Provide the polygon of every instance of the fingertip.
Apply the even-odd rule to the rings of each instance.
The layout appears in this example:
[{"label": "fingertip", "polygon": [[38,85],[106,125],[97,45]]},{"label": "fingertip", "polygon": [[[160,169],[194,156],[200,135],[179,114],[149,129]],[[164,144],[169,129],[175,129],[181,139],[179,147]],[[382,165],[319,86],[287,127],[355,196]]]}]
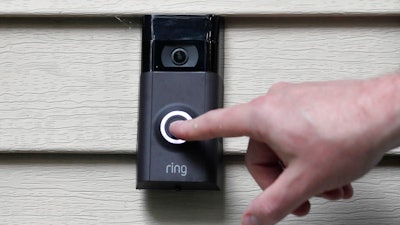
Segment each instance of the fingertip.
[{"label": "fingertip", "polygon": [[263,193],[251,202],[244,214],[242,221],[247,223],[242,224],[249,225],[273,225],[277,223],[286,216],[280,208],[279,204],[272,199],[268,198],[265,198],[265,193],[267,188]]},{"label": "fingertip", "polygon": [[307,201],[305,202],[295,210],[291,213],[293,214],[300,217],[307,215],[310,211],[311,207],[311,205],[309,201]]},{"label": "fingertip", "polygon": [[331,190],[327,191],[323,192],[325,193],[320,194],[321,197],[326,199],[329,200],[334,201],[339,200],[343,198],[343,190],[342,188],[339,188]]},{"label": "fingertip", "polygon": [[169,127],[170,131],[174,133],[174,134],[178,132],[180,127],[181,127],[184,122],[185,121],[179,120],[177,121],[175,121],[171,123]]},{"label": "fingertip", "polygon": [[257,218],[250,214],[245,214],[242,219],[242,225],[263,225]]},{"label": "fingertip", "polygon": [[186,132],[185,129],[185,123],[186,125],[187,121],[178,120],[180,121],[175,121],[171,123],[169,127],[169,131],[176,137],[181,139],[185,139],[185,137],[184,137]]},{"label": "fingertip", "polygon": [[349,199],[353,197],[354,193],[354,192],[353,188],[351,184],[344,186],[343,189],[344,192],[343,199]]},{"label": "fingertip", "polygon": [[314,181],[312,177],[303,177],[304,172],[297,166],[292,165],[292,166],[286,168],[282,174],[277,178],[273,184],[263,191],[263,193],[254,200],[249,206],[249,207],[245,213],[253,215],[265,224],[275,224],[277,223],[291,213],[297,216],[303,216],[309,213],[310,207],[309,198],[312,197],[317,185]]},{"label": "fingertip", "polygon": [[353,188],[351,184],[348,184],[348,185],[328,191],[326,191],[322,193],[317,195],[317,197],[326,198],[324,199],[335,201],[333,200],[347,199],[351,199],[354,193]]}]

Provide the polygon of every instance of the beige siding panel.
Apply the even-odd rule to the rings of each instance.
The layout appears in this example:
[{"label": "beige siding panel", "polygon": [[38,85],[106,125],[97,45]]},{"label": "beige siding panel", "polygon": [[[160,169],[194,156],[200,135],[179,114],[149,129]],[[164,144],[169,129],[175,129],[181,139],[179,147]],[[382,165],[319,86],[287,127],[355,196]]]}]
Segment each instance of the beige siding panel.
[{"label": "beige siding panel", "polygon": [[[84,225],[93,224],[100,225],[104,224],[177,225],[209,225],[237,225],[248,203],[261,192],[246,170],[241,159],[227,158],[226,163],[226,170],[225,187],[223,191],[141,191],[135,189],[135,162],[134,157],[104,155],[100,156],[92,155],[31,155],[19,154],[9,155],[5,154],[0,159],[0,191],[1,195],[0,208],[0,224],[36,225],[57,224]],[[399,192],[400,174],[399,159],[392,158],[393,163],[377,167],[369,174],[354,184],[355,194],[353,199],[344,201],[330,202],[319,199],[312,199],[311,215],[301,218],[290,216],[279,224],[286,225],[298,225],[302,224],[315,225],[327,224],[332,225],[350,224],[355,225],[375,224],[384,225],[400,225],[400,197]]]},{"label": "beige siding panel", "polygon": [[[0,152],[75,152],[108,153],[134,153],[136,149],[136,132],[140,62],[140,32],[139,19],[126,20],[122,23],[114,18],[1,18],[0,23]],[[398,17],[327,18],[227,18],[226,29],[225,62],[225,105],[229,106],[249,101],[253,98],[266,92],[272,84],[282,81],[297,82],[319,80],[362,78],[380,75],[400,68],[400,23]],[[225,139],[225,150],[227,154],[244,153],[247,143],[246,138]]]},{"label": "beige siding panel", "polygon": [[138,15],[154,13],[185,14],[213,13],[218,14],[234,16],[298,16],[321,15],[400,15],[400,0],[339,0],[335,1],[329,0],[259,0],[253,1],[231,0],[221,0],[219,1],[207,0],[185,1],[181,0],[168,1],[158,0],[144,0],[140,1],[124,0],[103,0],[91,1],[71,0],[67,1],[57,0],[50,1],[26,0],[0,1],[0,15],[13,16],[68,16],[72,15],[91,16],[118,15]]}]

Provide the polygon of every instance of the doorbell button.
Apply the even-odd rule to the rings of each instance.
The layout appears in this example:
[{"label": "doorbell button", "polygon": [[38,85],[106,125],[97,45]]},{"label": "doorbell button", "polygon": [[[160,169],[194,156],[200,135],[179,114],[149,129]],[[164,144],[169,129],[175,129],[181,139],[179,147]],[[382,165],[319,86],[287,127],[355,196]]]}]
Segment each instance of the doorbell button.
[{"label": "doorbell button", "polygon": [[172,144],[182,144],[186,142],[185,140],[179,139],[173,136],[169,131],[169,126],[172,122],[180,120],[191,120],[192,118],[187,112],[181,111],[171,111],[162,118],[160,125],[160,132],[163,138],[167,141]]}]

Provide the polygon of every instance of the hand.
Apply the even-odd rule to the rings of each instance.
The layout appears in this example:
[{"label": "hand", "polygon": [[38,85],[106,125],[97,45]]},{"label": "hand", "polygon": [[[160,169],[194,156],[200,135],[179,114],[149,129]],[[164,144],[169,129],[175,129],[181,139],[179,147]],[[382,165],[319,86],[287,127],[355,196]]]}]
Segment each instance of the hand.
[{"label": "hand", "polygon": [[[288,214],[303,215],[308,213],[310,206],[308,199],[315,195],[329,199],[350,198],[353,193],[350,183],[364,174],[380,160],[389,141],[398,127],[398,123],[390,125],[388,121],[398,115],[397,107],[395,111],[384,100],[386,91],[379,90],[377,81],[346,81],[316,82],[297,84],[276,84],[265,94],[248,103],[227,108],[215,110],[189,121],[172,123],[170,130],[178,138],[189,140],[199,140],[222,137],[250,136],[245,162],[250,172],[263,191],[249,206],[245,212],[242,221],[242,225],[275,224]],[[381,85],[383,89],[387,89],[386,85]]]}]

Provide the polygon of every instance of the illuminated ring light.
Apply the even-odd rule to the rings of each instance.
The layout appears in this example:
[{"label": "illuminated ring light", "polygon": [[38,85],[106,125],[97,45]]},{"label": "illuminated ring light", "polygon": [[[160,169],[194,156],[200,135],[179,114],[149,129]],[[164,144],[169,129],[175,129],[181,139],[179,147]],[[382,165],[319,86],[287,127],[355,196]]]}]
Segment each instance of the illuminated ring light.
[{"label": "illuminated ring light", "polygon": [[185,140],[180,139],[176,139],[169,136],[166,131],[166,125],[169,119],[170,119],[173,117],[177,116],[185,118],[187,120],[191,120],[192,118],[187,112],[181,111],[174,111],[170,112],[166,115],[165,115],[161,121],[160,126],[160,130],[161,134],[165,140],[172,144],[182,144],[186,142]]}]

